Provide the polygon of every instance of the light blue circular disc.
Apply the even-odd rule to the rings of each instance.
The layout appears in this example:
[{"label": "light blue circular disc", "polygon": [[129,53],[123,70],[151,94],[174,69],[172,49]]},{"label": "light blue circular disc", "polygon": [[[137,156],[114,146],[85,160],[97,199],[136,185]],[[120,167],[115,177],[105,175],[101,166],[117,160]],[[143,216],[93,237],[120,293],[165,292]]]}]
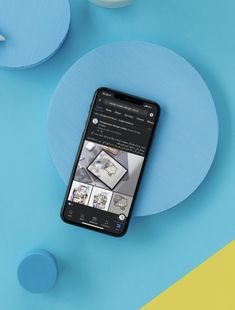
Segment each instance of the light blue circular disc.
[{"label": "light blue circular disc", "polygon": [[67,183],[69,178],[92,98],[96,89],[102,86],[108,87],[153,100],[159,103],[161,107],[161,114],[159,123],[146,166],[137,197],[134,213],[137,216],[151,215],[168,209],[180,203],[196,190],[206,176],[214,158],[217,146],[218,136],[218,124],[216,110],[211,94],[202,78],[198,73],[185,59],[168,49],[154,44],[136,41],[114,43],[100,47],[90,52],[77,61],[69,70],[61,80],[54,94],[49,112],[48,129],[49,144],[51,155],[61,177]]},{"label": "light blue circular disc", "polygon": [[53,287],[57,279],[57,265],[55,259],[52,254],[47,251],[43,250],[33,250],[28,252],[19,264],[17,272],[18,280],[21,286],[28,291],[32,293],[43,293],[47,291]]},{"label": "light blue circular disc", "polygon": [[9,68],[22,68],[34,66],[46,60],[56,52],[62,44],[67,34],[70,23],[70,6],[68,0],[0,0],[0,34],[4,36],[6,40],[4,42],[0,42],[0,67]]}]

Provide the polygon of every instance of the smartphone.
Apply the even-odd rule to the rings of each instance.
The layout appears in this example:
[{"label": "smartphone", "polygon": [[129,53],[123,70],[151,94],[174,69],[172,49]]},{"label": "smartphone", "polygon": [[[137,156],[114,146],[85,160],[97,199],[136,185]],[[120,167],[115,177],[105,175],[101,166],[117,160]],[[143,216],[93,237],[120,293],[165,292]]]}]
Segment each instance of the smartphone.
[{"label": "smartphone", "polygon": [[111,89],[102,87],[95,92],[91,105],[85,127],[74,165],[61,211],[61,217],[67,223],[83,227],[118,237],[122,236],[126,233],[134,204],[141,177],[155,128],[159,118],[160,110],[159,105],[155,102]]}]

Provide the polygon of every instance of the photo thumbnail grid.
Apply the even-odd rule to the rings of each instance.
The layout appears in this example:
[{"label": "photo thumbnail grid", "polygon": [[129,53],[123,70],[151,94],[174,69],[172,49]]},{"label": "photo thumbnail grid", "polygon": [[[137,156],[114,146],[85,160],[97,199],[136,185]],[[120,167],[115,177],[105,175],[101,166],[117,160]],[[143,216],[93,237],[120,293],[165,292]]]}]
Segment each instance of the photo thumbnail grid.
[{"label": "photo thumbnail grid", "polygon": [[67,200],[80,204],[117,214],[122,214],[128,216],[141,169],[144,159],[144,157],[111,147],[85,140],[80,155],[71,189]]}]

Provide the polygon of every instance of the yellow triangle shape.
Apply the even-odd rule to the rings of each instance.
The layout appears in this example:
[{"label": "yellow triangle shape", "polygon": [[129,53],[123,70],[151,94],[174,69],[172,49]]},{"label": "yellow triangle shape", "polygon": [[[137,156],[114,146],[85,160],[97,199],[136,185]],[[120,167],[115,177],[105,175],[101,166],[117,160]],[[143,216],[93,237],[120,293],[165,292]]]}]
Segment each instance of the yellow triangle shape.
[{"label": "yellow triangle shape", "polygon": [[220,310],[235,310],[235,241],[233,241],[225,247],[203,263],[161,294],[155,298],[142,308],[142,310]]}]

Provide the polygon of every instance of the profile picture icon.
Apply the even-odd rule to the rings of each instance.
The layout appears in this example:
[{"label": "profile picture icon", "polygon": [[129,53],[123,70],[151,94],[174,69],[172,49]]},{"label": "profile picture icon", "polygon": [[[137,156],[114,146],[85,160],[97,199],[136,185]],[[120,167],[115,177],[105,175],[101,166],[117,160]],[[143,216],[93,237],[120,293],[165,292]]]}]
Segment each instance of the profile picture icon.
[{"label": "profile picture icon", "polygon": [[93,118],[92,122],[93,122],[94,125],[97,125],[98,123],[98,119],[97,118]]}]

